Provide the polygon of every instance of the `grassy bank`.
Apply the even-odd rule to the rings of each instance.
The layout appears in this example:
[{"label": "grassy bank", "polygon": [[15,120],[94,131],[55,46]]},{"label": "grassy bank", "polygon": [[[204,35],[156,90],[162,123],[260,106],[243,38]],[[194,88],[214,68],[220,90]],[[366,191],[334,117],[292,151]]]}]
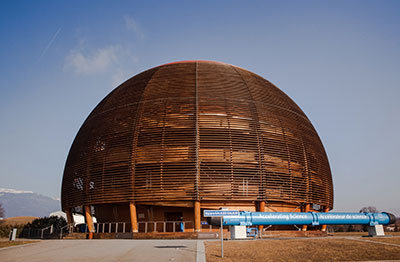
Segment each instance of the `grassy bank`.
[{"label": "grassy bank", "polygon": [[[286,261],[290,262],[313,261],[350,261],[393,260],[400,259],[400,245],[393,246],[375,242],[369,242],[376,240],[371,238],[365,238],[357,237],[354,239],[343,239],[331,238],[309,239],[267,240],[239,241],[228,241],[224,242],[224,258],[220,258],[220,242],[216,241],[209,241],[205,243],[207,262],[220,261]],[[400,243],[400,237],[394,237],[390,238],[375,238],[379,241],[396,244]]]}]

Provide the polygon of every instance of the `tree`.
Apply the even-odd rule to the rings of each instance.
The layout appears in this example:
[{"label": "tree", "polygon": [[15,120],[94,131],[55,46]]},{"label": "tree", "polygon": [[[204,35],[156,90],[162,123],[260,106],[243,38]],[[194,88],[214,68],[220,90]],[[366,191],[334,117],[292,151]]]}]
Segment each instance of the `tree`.
[{"label": "tree", "polygon": [[376,207],[370,206],[366,207],[361,208],[360,213],[366,212],[371,213],[377,213],[379,212]]},{"label": "tree", "polygon": [[5,212],[4,207],[3,209],[1,202],[0,204],[0,218],[4,218],[5,214]]}]

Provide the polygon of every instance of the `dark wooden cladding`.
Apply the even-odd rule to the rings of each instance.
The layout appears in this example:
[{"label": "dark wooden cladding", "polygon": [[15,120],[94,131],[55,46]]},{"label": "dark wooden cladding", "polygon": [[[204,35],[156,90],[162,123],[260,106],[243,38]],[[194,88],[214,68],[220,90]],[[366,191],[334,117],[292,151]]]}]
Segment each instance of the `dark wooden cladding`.
[{"label": "dark wooden cladding", "polygon": [[202,61],[190,61],[169,64],[150,69],[128,80],[108,95],[91,113],[79,131],[70,150],[64,172],[62,187],[62,204],[64,209],[81,205],[128,202],[200,200],[227,201],[274,201],[297,204],[312,203],[333,208],[333,189],[330,168],[322,143],[311,123],[299,107],[283,92],[266,80],[251,72],[231,65]]}]

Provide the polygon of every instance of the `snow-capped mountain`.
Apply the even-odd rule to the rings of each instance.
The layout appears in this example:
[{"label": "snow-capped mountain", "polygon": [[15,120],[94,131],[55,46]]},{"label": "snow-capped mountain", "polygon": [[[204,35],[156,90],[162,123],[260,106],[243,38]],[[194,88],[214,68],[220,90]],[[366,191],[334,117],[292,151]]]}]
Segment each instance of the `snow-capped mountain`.
[{"label": "snow-capped mountain", "polygon": [[5,211],[5,218],[9,217],[20,216],[33,216],[40,217],[47,216],[51,213],[60,210],[61,208],[60,200],[38,194],[31,191],[25,191],[13,189],[0,188],[0,201]]},{"label": "snow-capped mountain", "polygon": [[3,193],[13,193],[17,194],[22,193],[33,193],[32,191],[28,191],[18,190],[12,189],[0,188],[0,194]]}]

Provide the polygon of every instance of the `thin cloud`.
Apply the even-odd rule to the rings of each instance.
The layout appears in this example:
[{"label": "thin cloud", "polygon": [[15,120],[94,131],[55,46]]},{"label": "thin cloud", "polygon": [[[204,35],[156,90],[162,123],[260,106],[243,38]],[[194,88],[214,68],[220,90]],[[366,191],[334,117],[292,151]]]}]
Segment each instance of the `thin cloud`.
[{"label": "thin cloud", "polygon": [[103,72],[110,68],[113,64],[118,63],[118,53],[120,52],[120,48],[117,46],[108,46],[110,47],[100,48],[86,55],[83,51],[77,50],[72,50],[65,60],[64,69],[70,69],[76,73],[81,74],[87,74],[94,73]]},{"label": "thin cloud", "polygon": [[121,84],[122,83],[127,80],[130,75],[125,71],[121,69],[118,69],[112,76],[112,84],[113,86],[117,86]]},{"label": "thin cloud", "polygon": [[53,36],[45,48],[42,52],[37,61],[38,63],[44,55],[53,43],[57,37],[61,30],[61,28],[59,28]]},{"label": "thin cloud", "polygon": [[95,49],[90,51],[84,40],[82,40],[76,48],[70,51],[68,55],[65,58],[64,71],[69,71],[79,75],[92,76],[95,74],[104,74],[109,76],[113,86],[117,86],[133,75],[135,66],[139,60],[132,52],[131,47],[124,47],[120,45],[113,45],[102,48]]},{"label": "thin cloud", "polygon": [[144,34],[140,26],[139,25],[132,17],[128,16],[124,16],[124,19],[126,27],[128,30],[132,30],[136,35],[139,40],[143,40],[144,38]]}]

